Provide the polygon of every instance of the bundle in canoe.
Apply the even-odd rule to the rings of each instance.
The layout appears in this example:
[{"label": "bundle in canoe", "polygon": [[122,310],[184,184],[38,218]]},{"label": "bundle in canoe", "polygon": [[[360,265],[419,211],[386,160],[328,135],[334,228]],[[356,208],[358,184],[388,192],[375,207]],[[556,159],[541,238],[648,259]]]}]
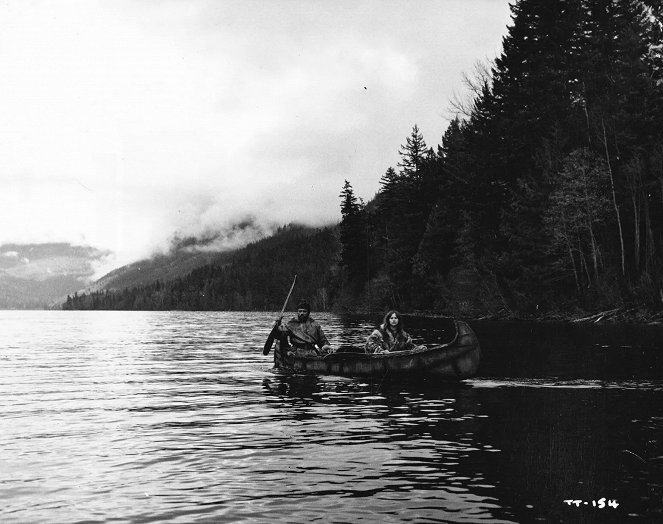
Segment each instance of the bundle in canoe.
[{"label": "bundle in canoe", "polygon": [[474,376],[479,366],[481,351],[477,337],[467,323],[456,320],[454,323],[456,332],[452,341],[445,344],[430,346],[425,349],[416,349],[386,353],[368,354],[364,352],[363,347],[356,348],[356,352],[340,352],[322,356],[304,357],[287,354],[287,348],[281,348],[278,341],[275,348],[274,360],[276,368],[302,373],[310,373],[326,375],[357,376],[382,378],[388,375],[411,378],[422,377],[430,377],[447,380],[460,380]]}]

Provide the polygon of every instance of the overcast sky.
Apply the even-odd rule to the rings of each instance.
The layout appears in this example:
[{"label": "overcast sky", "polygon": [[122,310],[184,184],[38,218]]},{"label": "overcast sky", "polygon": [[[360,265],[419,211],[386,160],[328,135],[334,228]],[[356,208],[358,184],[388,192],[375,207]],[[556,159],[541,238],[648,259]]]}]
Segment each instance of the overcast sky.
[{"label": "overcast sky", "polygon": [[114,251],[114,265],[133,261],[167,244],[170,238],[218,230],[252,215],[259,225],[297,221],[320,225],[340,219],[338,195],[346,178],[366,201],[373,196],[386,169],[398,163],[398,148],[417,123],[428,145],[437,146],[448,123],[450,99],[463,91],[462,73],[471,73],[476,62],[494,58],[501,50],[501,40],[510,21],[508,0],[367,1],[311,0],[98,0],[0,0],[0,242],[70,242]]}]

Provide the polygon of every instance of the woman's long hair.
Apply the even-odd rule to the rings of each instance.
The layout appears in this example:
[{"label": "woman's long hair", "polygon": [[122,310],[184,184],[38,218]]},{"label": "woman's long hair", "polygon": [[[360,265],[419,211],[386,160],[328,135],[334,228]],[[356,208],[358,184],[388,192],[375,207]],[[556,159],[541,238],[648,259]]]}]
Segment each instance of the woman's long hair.
[{"label": "woman's long hair", "polygon": [[390,326],[389,320],[392,315],[396,315],[399,321],[393,333],[395,338],[397,339],[403,336],[402,334],[404,330],[403,325],[403,320],[399,312],[395,310],[390,310],[385,316],[382,324],[379,328],[384,332],[391,331]]}]

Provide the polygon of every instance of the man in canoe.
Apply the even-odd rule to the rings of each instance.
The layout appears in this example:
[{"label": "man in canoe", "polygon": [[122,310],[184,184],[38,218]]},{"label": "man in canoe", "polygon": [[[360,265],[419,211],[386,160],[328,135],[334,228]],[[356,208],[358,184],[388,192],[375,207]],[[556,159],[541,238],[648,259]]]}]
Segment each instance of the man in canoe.
[{"label": "man in canoe", "polygon": [[378,329],[375,329],[367,339],[364,350],[368,353],[381,353],[406,350],[417,348],[422,348],[425,346],[416,346],[412,340],[411,336],[404,330],[403,323],[401,316],[397,311],[391,310],[385,316],[383,322]]},{"label": "man in canoe", "polygon": [[279,324],[279,330],[281,333],[281,344],[288,343],[296,356],[317,356],[329,354],[335,352],[331,346],[320,325],[310,317],[310,312],[311,308],[308,302],[301,302],[297,307],[297,315],[291,319],[285,324]]}]

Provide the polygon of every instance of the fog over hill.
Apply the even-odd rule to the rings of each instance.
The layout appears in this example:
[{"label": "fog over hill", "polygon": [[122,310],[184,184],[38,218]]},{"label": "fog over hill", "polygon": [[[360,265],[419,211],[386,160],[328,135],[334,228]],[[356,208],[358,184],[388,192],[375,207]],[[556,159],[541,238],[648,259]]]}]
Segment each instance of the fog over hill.
[{"label": "fog over hill", "polygon": [[[338,264],[339,247],[338,227],[315,228],[293,224],[276,229],[275,233],[238,249],[218,254],[182,251],[154,258],[119,269],[97,283],[99,289],[86,291],[75,296],[69,296],[62,305],[63,309],[154,310],[276,310],[282,305],[284,290],[290,286],[294,274],[298,275],[297,296],[309,301],[314,309],[328,311],[344,285]],[[205,257],[200,255],[208,255],[210,262],[192,270],[193,265],[205,261]]]},{"label": "fog over hill", "polygon": [[166,281],[182,277],[194,270],[207,264],[218,263],[230,252],[221,253],[206,251],[179,250],[166,254],[159,254],[154,257],[123,266],[112,271],[85,288],[85,292],[92,292],[106,289],[117,290],[143,285],[157,280]]},{"label": "fog over hill", "polygon": [[86,288],[84,292],[92,292],[106,289],[117,290],[148,284],[159,280],[163,282],[183,277],[196,269],[209,264],[224,264],[231,253],[251,243],[270,236],[278,229],[278,225],[258,220],[252,216],[246,216],[221,229],[208,228],[196,234],[183,235],[177,233],[172,236],[169,247],[163,251],[156,252],[150,257],[116,268],[104,275]]},{"label": "fog over hill", "polygon": [[253,217],[245,217],[220,230],[207,229],[198,235],[173,234],[167,250],[155,252],[151,257],[115,268],[99,277],[101,268],[108,268],[113,261],[113,253],[88,246],[73,245],[66,243],[23,244],[9,243],[0,246],[0,309],[29,309],[58,308],[67,296],[79,292],[91,292],[106,289],[122,289],[147,284],[157,280],[166,281],[179,278],[204,265],[215,263],[222,264],[228,254],[252,242],[270,235],[277,226],[256,221]]}]

